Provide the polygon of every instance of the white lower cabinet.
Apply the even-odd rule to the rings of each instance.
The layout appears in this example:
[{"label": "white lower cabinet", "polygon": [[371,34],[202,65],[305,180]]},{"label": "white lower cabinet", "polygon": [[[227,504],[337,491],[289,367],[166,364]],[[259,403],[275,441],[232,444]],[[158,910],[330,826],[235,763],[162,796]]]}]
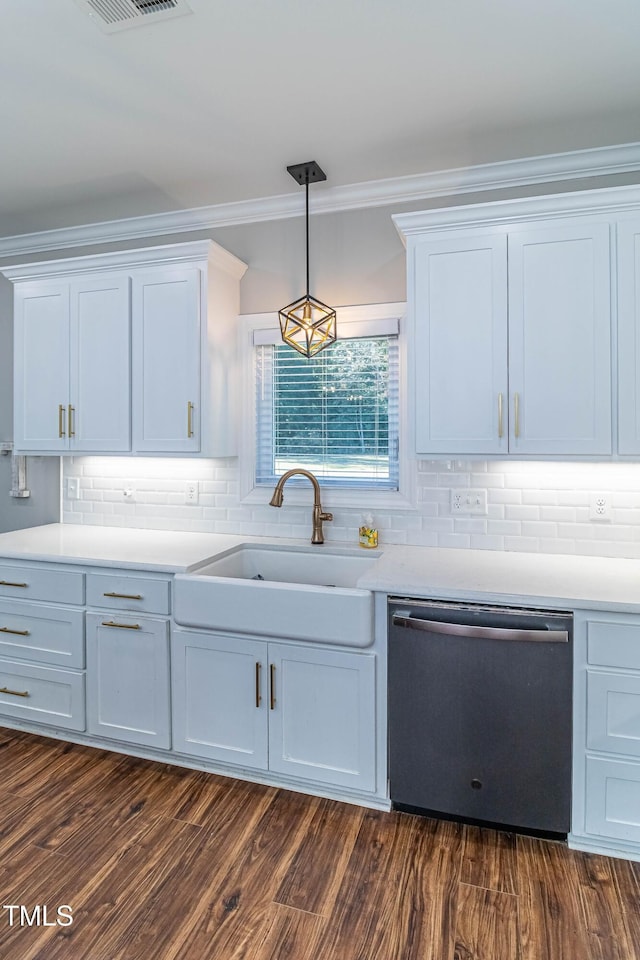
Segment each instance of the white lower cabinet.
[{"label": "white lower cabinet", "polygon": [[330,794],[372,795],[385,776],[376,768],[376,653],[340,649],[309,642],[272,640],[257,636],[172,627],[171,576],[139,570],[5,563],[0,558],[0,715],[9,726],[80,733],[80,741],[145,756],[206,768],[261,772],[268,781]]},{"label": "white lower cabinet", "polygon": [[571,831],[579,847],[606,850],[640,860],[640,617],[629,614],[589,614],[576,615],[575,645],[575,682],[576,716],[574,744],[574,821]]},{"label": "white lower cabinet", "polygon": [[348,653],[284,644],[269,643],[270,696],[269,739],[269,768],[274,771],[321,782],[366,790],[375,790],[375,661],[373,655]]},{"label": "white lower cabinet", "polygon": [[87,665],[87,727],[89,733],[115,740],[167,749],[170,745],[169,623],[166,619],[138,617],[133,613],[88,613],[86,619]]},{"label": "white lower cabinet", "polygon": [[194,631],[174,630],[172,660],[174,748],[177,752],[288,775],[296,778],[368,792],[375,790],[375,655],[347,653],[313,646],[262,641]]},{"label": "white lower cabinet", "polygon": [[257,641],[176,630],[172,639],[172,685],[174,749],[187,754],[257,769],[266,769],[268,765],[268,732],[265,720],[264,679],[266,672],[266,643]]}]

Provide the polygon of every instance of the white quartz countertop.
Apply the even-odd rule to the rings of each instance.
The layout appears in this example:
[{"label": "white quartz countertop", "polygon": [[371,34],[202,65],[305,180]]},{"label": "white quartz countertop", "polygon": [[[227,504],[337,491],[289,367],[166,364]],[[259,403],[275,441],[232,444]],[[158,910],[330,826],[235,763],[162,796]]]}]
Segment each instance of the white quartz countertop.
[{"label": "white quartz countertop", "polygon": [[[572,609],[603,609],[640,613],[640,560],[515,553],[492,551],[384,545],[368,554],[379,559],[358,581],[359,587],[393,595],[554,607]],[[0,559],[54,562],[190,574],[222,553],[242,543],[308,546],[308,542],[246,536],[61,524],[50,524],[0,535]],[[362,554],[354,544],[328,542],[312,549],[341,552],[354,550]]]},{"label": "white quartz countertop", "polygon": [[379,562],[360,579],[358,586],[400,596],[504,603],[574,609],[603,609],[640,613],[640,564],[638,560],[461,549],[395,546],[381,547],[382,555]]},{"label": "white quartz countertop", "polygon": [[188,573],[197,566],[247,539],[246,537],[213,534],[160,531],[72,524],[52,524],[0,534],[0,558],[24,560],[62,562],[178,573]]}]

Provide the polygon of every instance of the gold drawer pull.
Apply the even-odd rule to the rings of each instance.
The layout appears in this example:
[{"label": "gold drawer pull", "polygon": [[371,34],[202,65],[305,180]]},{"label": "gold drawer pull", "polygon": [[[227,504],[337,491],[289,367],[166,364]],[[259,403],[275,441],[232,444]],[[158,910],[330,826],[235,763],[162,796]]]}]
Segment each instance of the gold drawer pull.
[{"label": "gold drawer pull", "polygon": [[135,630],[140,630],[141,628],[139,624],[123,624],[117,623],[113,621],[103,621],[102,625],[107,627],[124,629]]},{"label": "gold drawer pull", "polygon": [[17,630],[6,627],[0,627],[0,633],[10,634],[14,635],[23,636],[29,636],[31,631],[27,630]]},{"label": "gold drawer pull", "polygon": [[193,417],[194,405],[190,400],[188,403],[187,430],[187,434],[188,438],[192,438],[194,434],[193,427]]},{"label": "gold drawer pull", "polygon": [[65,436],[64,422],[65,410],[65,405],[59,404],[58,411],[59,438],[64,438]]},{"label": "gold drawer pull", "polygon": [[18,691],[12,690],[7,687],[2,687],[4,688],[0,688],[0,694],[7,694],[15,696],[20,697],[26,698],[30,696],[29,691]]},{"label": "gold drawer pull", "polygon": [[520,400],[519,393],[516,392],[514,396],[514,407],[515,419],[514,434],[515,438],[520,438]]},{"label": "gold drawer pull", "polygon": [[274,711],[276,703],[275,690],[275,674],[276,668],[274,664],[270,664],[270,709]]},{"label": "gold drawer pull", "polygon": [[75,407],[69,404],[68,411],[68,434],[69,438],[75,437],[74,421]]},{"label": "gold drawer pull", "polygon": [[29,583],[23,582],[13,582],[2,580],[0,580],[0,586],[4,586],[22,588],[27,588]]},{"label": "gold drawer pull", "polygon": [[107,592],[103,593],[103,597],[113,598],[117,598],[135,600],[141,600],[143,599],[142,595],[130,595],[114,592]]},{"label": "gold drawer pull", "polygon": [[503,394],[501,391],[498,395],[498,436],[501,440],[503,436]]}]

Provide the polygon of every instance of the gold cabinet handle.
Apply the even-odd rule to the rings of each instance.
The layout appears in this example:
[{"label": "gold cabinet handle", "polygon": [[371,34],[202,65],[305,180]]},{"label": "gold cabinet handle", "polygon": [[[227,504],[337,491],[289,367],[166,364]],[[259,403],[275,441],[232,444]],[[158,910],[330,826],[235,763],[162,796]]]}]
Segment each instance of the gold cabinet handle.
[{"label": "gold cabinet handle", "polygon": [[0,627],[0,633],[2,633],[20,636],[29,636],[31,631],[27,630],[17,630],[6,627]]},{"label": "gold cabinet handle", "polygon": [[19,588],[27,588],[29,583],[23,582],[12,582],[4,580],[0,580],[0,586],[14,587]]},{"label": "gold cabinet handle", "polygon": [[107,627],[114,628],[134,630],[140,630],[141,628],[139,624],[125,624],[117,623],[113,621],[103,621],[102,625]]},{"label": "gold cabinet handle", "polygon": [[274,664],[270,664],[270,709],[273,710],[275,709],[276,700],[275,693],[275,673],[276,669]]},{"label": "gold cabinet handle", "polygon": [[59,403],[58,412],[59,438],[64,438],[66,435],[64,426],[65,412],[66,406]]},{"label": "gold cabinet handle", "polygon": [[130,595],[114,592],[106,592],[102,595],[108,598],[117,598],[133,600],[142,600],[143,598],[141,594],[135,595]]},{"label": "gold cabinet handle", "polygon": [[74,422],[75,407],[69,404],[68,411],[68,434],[69,438],[75,437]]},{"label": "gold cabinet handle", "polygon": [[260,688],[261,686],[260,682],[261,670],[261,664],[258,660],[255,665],[255,704],[256,708],[259,708],[262,700]]},{"label": "gold cabinet handle", "polygon": [[188,438],[192,438],[194,434],[193,427],[193,418],[194,404],[190,401],[188,401],[187,408],[187,434]]},{"label": "gold cabinet handle", "polygon": [[514,395],[514,416],[515,420],[514,425],[514,434],[515,438],[519,438],[520,434],[520,402],[519,393],[516,392]]},{"label": "gold cabinet handle", "polygon": [[14,696],[21,697],[25,698],[30,696],[29,691],[18,691],[12,690],[7,687],[2,687],[4,688],[0,688],[0,694],[8,694]]},{"label": "gold cabinet handle", "polygon": [[501,440],[503,436],[503,394],[501,391],[498,395],[498,436]]}]

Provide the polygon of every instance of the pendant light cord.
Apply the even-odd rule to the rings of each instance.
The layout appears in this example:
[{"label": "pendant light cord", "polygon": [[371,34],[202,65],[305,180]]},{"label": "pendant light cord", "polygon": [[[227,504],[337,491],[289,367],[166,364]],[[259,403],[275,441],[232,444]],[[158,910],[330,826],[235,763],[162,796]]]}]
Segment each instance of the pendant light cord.
[{"label": "pendant light cord", "polygon": [[309,186],[308,175],[305,186],[306,198],[306,295],[308,299],[310,287],[309,280]]}]

